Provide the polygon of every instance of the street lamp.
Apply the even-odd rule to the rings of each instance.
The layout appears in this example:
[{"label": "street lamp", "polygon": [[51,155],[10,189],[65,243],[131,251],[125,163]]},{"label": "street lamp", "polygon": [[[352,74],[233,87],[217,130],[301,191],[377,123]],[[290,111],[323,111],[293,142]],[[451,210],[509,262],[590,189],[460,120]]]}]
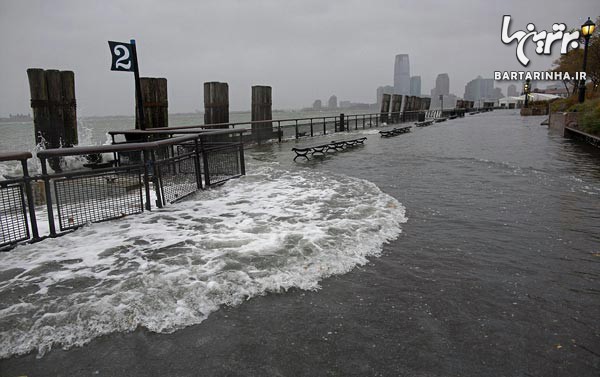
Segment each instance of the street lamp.
[{"label": "street lamp", "polygon": [[524,92],[525,96],[524,107],[527,108],[528,106],[528,100],[530,88],[530,79],[527,79],[524,85]]},{"label": "street lamp", "polygon": [[[581,35],[585,38],[583,65],[582,73],[586,71],[587,60],[587,56],[589,40],[591,36],[595,29],[595,25],[592,21],[588,16],[588,20],[581,26]],[[586,91],[585,83],[585,79],[581,79],[579,87],[579,103],[583,103],[585,99],[585,89]]]}]

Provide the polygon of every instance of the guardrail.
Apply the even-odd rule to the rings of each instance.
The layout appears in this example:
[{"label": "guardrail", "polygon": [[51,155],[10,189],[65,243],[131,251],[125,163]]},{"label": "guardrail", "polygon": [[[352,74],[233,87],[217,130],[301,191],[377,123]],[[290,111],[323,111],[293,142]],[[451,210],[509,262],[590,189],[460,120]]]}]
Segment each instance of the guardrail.
[{"label": "guardrail", "polygon": [[[298,139],[302,137],[313,137],[319,135],[325,135],[336,132],[347,131],[377,127],[384,123],[392,124],[406,122],[419,121],[426,111],[406,111],[404,112],[356,114],[301,118],[277,119],[258,121],[253,121],[172,127],[156,128],[149,130],[110,131],[113,143],[122,143],[127,141],[117,140],[117,136],[124,136],[128,141],[144,139],[145,140],[152,140],[152,135],[166,137],[177,134],[200,133],[216,129],[235,129],[240,130],[240,126],[245,126],[244,132],[249,132],[253,126],[267,125],[271,132],[267,139],[277,139],[279,143],[288,138]],[[251,141],[254,137],[248,137]]]},{"label": "guardrail", "polygon": [[[30,153],[0,154],[0,161],[22,161],[23,176],[0,181],[0,249],[31,239],[35,241],[41,239],[38,230],[31,181],[42,181],[46,200],[49,236],[53,237],[89,223],[106,221],[137,213],[178,201],[201,189],[216,185],[245,174],[244,150],[241,141],[220,141],[207,140],[207,136],[242,133],[243,130],[223,131],[173,137],[161,140],[98,146],[76,147],[44,150],[37,153],[41,166],[41,174],[32,177],[28,175],[27,160],[32,157]],[[48,172],[49,161],[54,160],[60,165],[60,160],[70,156],[79,156],[93,161],[75,170]],[[100,155],[112,155],[113,159],[109,161],[94,161]]]}]

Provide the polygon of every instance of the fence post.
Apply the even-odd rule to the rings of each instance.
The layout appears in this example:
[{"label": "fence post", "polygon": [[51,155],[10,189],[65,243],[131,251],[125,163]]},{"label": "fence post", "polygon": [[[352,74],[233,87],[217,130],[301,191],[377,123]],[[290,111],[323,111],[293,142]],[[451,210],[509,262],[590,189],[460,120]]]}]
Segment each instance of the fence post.
[{"label": "fence post", "polygon": [[42,178],[44,182],[46,198],[47,212],[49,224],[49,231],[51,237],[56,237],[56,232],[53,212],[52,197],[50,185],[50,180],[47,173],[46,159],[40,157],[40,161],[42,172]]},{"label": "fence post", "polygon": [[203,159],[203,165],[205,173],[205,187],[210,187],[210,173],[208,161],[208,154],[204,146],[204,141],[202,137],[201,136],[200,141],[201,148]]},{"label": "fence post", "polygon": [[[154,150],[149,151],[150,157],[150,164],[152,168],[153,175],[152,180],[155,187],[156,197],[156,203],[155,203],[158,208],[162,208],[165,201],[164,198],[164,189],[162,185],[162,178],[161,174],[160,169],[156,162],[156,154]],[[169,159],[168,153],[164,157]],[[172,173],[176,173],[175,171]]]},{"label": "fence post", "polygon": [[[196,175],[196,181],[198,189],[202,189],[203,188],[202,181],[201,176],[202,178],[202,173],[200,163],[200,151],[199,147],[198,138],[194,139],[194,163]],[[242,137],[242,134],[240,131],[240,141]]]},{"label": "fence post", "polygon": [[340,117],[339,126],[339,130],[340,132],[345,130],[345,117],[344,113],[341,113],[339,117]]},{"label": "fence post", "polygon": [[143,157],[144,181],[146,201],[145,205],[145,209],[149,211],[151,211],[150,185],[149,178],[148,170],[152,168],[151,163],[151,162],[148,158],[148,154],[147,150],[142,152]]},{"label": "fence post", "polygon": [[245,166],[245,160],[243,143],[242,134],[240,131],[240,141],[239,145],[240,161],[240,171],[241,175],[246,175]]},{"label": "fence post", "polygon": [[314,135],[313,128],[313,118],[310,118],[310,129],[311,137],[315,136]]},{"label": "fence post", "polygon": [[323,118],[323,135],[326,135],[327,134],[326,129],[326,120],[327,119]]},{"label": "fence post", "polygon": [[25,190],[27,201],[29,215],[32,231],[32,235],[34,240],[39,239],[39,234],[37,225],[37,221],[35,211],[35,205],[32,191],[31,186],[31,180],[28,171],[27,159],[21,160],[24,180]]},{"label": "fence post", "polygon": [[278,142],[281,143],[282,139],[282,134],[281,123],[282,122],[278,121]]},{"label": "fence post", "polygon": [[298,122],[297,118],[295,121],[295,139],[298,139],[299,137]]}]

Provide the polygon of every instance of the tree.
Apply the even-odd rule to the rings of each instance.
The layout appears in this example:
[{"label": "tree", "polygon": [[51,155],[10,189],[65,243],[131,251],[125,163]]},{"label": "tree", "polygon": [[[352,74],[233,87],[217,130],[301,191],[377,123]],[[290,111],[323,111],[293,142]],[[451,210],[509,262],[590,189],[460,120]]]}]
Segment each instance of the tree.
[{"label": "tree", "polygon": [[[585,40],[581,36],[578,49],[572,49],[553,62],[554,67],[552,70],[555,72],[568,72],[570,76],[574,76],[575,72],[579,72],[582,70]],[[595,91],[600,83],[600,33],[597,29],[590,38],[588,48],[587,66],[586,68],[587,78],[593,82],[593,91]],[[572,94],[577,93],[578,82],[575,80],[565,80],[563,83],[568,91],[568,84],[572,85]],[[600,16],[596,21],[597,28],[600,27]]]}]

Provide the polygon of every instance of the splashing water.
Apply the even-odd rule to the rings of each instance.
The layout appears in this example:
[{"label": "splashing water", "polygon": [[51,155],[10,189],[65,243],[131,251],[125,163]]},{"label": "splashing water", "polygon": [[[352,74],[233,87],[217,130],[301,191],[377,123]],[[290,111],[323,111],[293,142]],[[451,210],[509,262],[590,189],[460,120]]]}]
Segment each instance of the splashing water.
[{"label": "splashing water", "polygon": [[0,331],[3,335],[0,341],[0,357],[4,358],[37,350],[41,356],[55,345],[65,348],[85,344],[99,335],[133,330],[140,326],[156,332],[168,333],[201,322],[221,305],[237,305],[249,298],[269,292],[281,292],[293,287],[311,290],[318,289],[320,280],[331,275],[344,273],[367,262],[367,257],[379,255],[384,243],[397,237],[406,218],[403,206],[368,181],[313,171],[289,172],[264,165],[256,166],[253,173],[218,188],[200,192],[189,200],[155,211],[110,222],[94,224],[62,237],[22,246],[0,256]]}]

